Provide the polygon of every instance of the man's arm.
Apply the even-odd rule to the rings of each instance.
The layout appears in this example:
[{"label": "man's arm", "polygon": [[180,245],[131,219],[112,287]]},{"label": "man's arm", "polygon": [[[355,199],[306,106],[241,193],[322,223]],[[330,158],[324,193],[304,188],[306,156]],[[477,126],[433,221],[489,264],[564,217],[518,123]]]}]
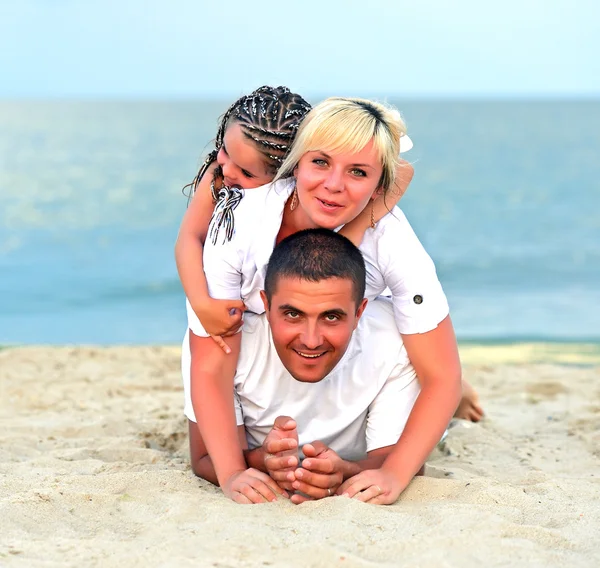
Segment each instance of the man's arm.
[{"label": "man's arm", "polygon": [[[278,416],[273,427],[265,439],[261,447],[244,451],[244,456],[249,467],[265,472],[283,489],[293,491],[292,483],[294,479],[293,472],[299,464],[298,455],[298,436],[296,423],[290,416]],[[292,473],[291,480],[288,474]]]}]

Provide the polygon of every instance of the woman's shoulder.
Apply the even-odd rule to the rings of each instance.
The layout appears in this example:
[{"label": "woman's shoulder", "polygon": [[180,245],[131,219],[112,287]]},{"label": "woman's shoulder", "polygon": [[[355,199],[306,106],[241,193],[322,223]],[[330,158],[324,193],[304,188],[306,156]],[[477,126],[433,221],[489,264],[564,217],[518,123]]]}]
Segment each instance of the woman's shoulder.
[{"label": "woman's shoulder", "polygon": [[372,247],[380,247],[389,248],[398,252],[399,248],[404,250],[408,247],[416,246],[422,247],[412,227],[403,211],[395,206],[392,211],[383,217],[373,229],[366,232],[364,242],[367,248]]}]

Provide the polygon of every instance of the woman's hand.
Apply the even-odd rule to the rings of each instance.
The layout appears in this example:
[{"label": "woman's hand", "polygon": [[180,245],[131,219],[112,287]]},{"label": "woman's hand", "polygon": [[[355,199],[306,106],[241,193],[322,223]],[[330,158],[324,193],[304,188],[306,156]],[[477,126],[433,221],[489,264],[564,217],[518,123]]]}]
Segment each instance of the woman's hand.
[{"label": "woman's hand", "polygon": [[344,482],[337,490],[337,494],[372,504],[391,504],[395,502],[405,488],[396,475],[382,467],[381,468],[372,470],[366,470],[352,477]]},{"label": "woman's hand", "polygon": [[368,203],[358,216],[344,226],[339,233],[348,238],[356,247],[360,246],[366,230],[371,228],[393,209],[394,206],[400,201],[412,179],[414,172],[412,165],[404,160],[400,160],[396,170],[396,177],[394,185],[384,194],[381,190],[376,198]]},{"label": "woman's hand", "polygon": [[396,176],[394,185],[384,194],[379,195],[373,202],[372,207],[372,219],[371,216],[371,211],[369,211],[369,221],[378,222],[397,205],[405,193],[414,175],[414,169],[411,163],[400,159],[396,169]]}]

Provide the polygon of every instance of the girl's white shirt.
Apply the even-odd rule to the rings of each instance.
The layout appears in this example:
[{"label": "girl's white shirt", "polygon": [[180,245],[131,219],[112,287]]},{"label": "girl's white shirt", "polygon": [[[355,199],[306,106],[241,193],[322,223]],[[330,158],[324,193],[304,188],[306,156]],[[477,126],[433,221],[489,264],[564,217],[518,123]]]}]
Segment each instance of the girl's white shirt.
[{"label": "girl's white shirt", "polygon": [[[401,334],[425,333],[434,329],[449,313],[447,300],[437,276],[434,264],[420,242],[402,211],[396,206],[393,211],[378,222],[374,229],[368,229],[359,248],[364,257],[367,275],[365,297],[372,300],[381,295],[390,294],[392,298],[395,320]],[[266,268],[280,229],[285,206],[296,182],[290,178],[247,191],[234,212],[235,228],[231,241],[224,242],[223,231],[214,245],[210,238],[205,242],[203,262],[210,296],[216,299],[242,299],[249,310],[259,314],[265,311],[259,292],[264,288]],[[188,327],[196,336],[208,336],[199,320],[187,302]]]}]

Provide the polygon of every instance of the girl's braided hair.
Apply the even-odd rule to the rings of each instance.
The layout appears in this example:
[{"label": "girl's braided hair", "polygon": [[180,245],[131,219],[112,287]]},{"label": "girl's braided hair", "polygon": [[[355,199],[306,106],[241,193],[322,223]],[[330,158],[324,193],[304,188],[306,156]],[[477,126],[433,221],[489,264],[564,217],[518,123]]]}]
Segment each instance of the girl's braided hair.
[{"label": "girl's braided hair", "polygon": [[[192,182],[183,187],[183,191],[190,187],[190,198],[200,181],[212,163],[217,159],[217,155],[222,146],[227,127],[234,122],[240,125],[243,133],[248,139],[252,140],[274,176],[287,154],[303,119],[311,109],[311,105],[299,95],[291,92],[287,87],[282,86],[276,87],[262,86],[248,95],[242,97],[233,103],[221,118],[219,124],[215,140],[215,149],[209,153]],[[221,167],[216,167],[214,173],[213,182],[222,176]],[[213,198],[216,202],[217,196],[213,194]]]}]

